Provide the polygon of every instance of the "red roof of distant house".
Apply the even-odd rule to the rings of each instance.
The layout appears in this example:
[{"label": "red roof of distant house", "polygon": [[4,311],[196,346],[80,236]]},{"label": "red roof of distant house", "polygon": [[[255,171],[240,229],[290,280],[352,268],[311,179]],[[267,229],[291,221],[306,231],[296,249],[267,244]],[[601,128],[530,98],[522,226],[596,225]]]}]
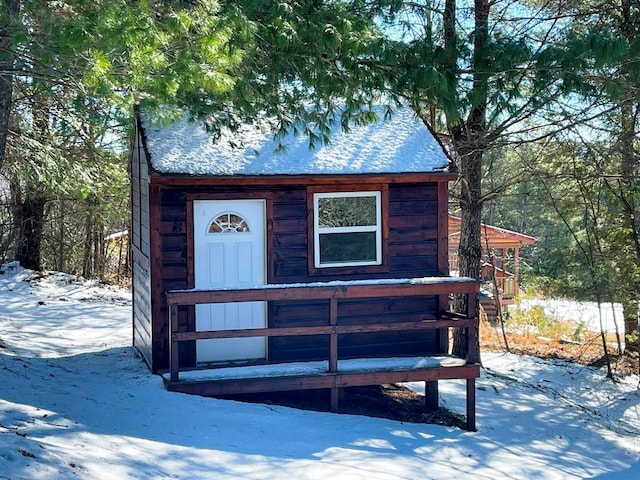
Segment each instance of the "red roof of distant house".
[{"label": "red roof of distant house", "polygon": [[[484,224],[482,224],[482,238],[483,244],[487,239],[490,246],[502,246],[507,247],[512,245],[517,246],[534,244],[537,241],[534,237],[507,229]],[[461,219],[450,214],[448,219],[449,229],[449,244],[457,244],[460,233]]]}]

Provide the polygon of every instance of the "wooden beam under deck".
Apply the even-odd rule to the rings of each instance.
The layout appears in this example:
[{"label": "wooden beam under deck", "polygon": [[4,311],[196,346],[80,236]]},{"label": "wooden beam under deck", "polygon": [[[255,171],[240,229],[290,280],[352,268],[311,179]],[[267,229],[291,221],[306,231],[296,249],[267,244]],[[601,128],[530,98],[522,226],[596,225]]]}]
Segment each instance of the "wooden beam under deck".
[{"label": "wooden beam under deck", "polygon": [[467,380],[466,426],[469,431],[476,431],[475,408],[475,378],[480,377],[480,364],[444,367],[435,367],[394,371],[358,372],[327,372],[322,374],[269,377],[236,378],[209,380],[188,380],[172,381],[164,377],[166,388],[170,391],[209,397],[238,394],[260,393],[265,392],[322,389],[331,389],[331,411],[339,412],[338,393],[340,388],[371,385],[376,385],[416,381],[435,382],[442,380],[463,379]]}]

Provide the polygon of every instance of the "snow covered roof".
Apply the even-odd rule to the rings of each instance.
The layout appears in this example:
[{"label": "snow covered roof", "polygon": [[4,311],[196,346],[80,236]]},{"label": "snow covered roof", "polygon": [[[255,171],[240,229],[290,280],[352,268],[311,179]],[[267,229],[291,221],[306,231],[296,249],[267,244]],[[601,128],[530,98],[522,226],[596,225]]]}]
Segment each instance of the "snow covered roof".
[{"label": "snow covered roof", "polygon": [[[364,126],[354,126],[347,132],[342,131],[339,124],[333,129],[330,145],[322,145],[310,150],[308,136],[290,134],[278,141],[274,139],[273,133],[252,125],[245,126],[235,133],[226,132],[215,144],[203,125],[194,122],[182,121],[166,126],[156,126],[143,116],[142,122],[146,137],[146,144],[153,169],[162,173],[223,176],[232,175],[274,175],[427,173],[448,171],[449,159],[439,142],[409,108],[400,108],[394,111],[391,119]],[[278,154],[278,145],[285,148]]]}]

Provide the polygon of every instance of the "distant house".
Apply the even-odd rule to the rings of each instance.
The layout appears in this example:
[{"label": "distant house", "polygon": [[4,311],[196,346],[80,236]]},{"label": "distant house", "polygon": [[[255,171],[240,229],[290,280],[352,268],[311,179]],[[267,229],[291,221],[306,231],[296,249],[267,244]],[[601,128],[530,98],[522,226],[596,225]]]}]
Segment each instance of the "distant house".
[{"label": "distant house", "polygon": [[[201,125],[184,121],[166,127],[154,125],[152,118],[137,115],[131,156],[134,343],[153,372],[163,373],[168,389],[204,395],[317,388],[330,390],[332,408],[336,409],[340,387],[417,380],[427,381],[428,405],[437,406],[437,380],[456,378],[468,379],[468,428],[475,428],[475,380],[479,375],[478,353],[473,340],[477,335],[477,315],[473,308],[465,315],[447,315],[450,294],[469,293],[473,307],[478,285],[473,280],[448,277],[447,209],[448,181],[456,177],[446,153],[424,124],[408,109],[399,109],[389,121],[333,132],[331,143],[310,150],[307,137],[290,135],[276,142],[271,132],[252,125],[214,141]],[[470,346],[467,358],[458,359],[448,356],[450,327],[467,328]]]},{"label": "distant house", "polygon": [[[491,303],[497,300],[503,309],[514,303],[514,299],[520,292],[519,274],[520,270],[520,250],[522,246],[535,244],[536,240],[534,237],[510,230],[490,225],[481,224],[481,238],[483,249],[483,254],[481,268],[481,279],[493,294],[494,278],[497,289],[497,298],[491,299],[482,299],[481,304],[490,321],[495,314],[494,307]],[[458,247],[460,239],[461,218],[451,215],[448,221],[449,227],[449,268],[453,272],[458,270]]]}]

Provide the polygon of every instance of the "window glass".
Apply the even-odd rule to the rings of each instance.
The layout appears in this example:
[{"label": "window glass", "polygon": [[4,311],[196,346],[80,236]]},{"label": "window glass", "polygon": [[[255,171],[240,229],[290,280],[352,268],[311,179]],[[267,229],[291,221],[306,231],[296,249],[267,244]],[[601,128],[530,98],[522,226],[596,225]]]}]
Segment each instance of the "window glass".
[{"label": "window glass", "polygon": [[361,233],[328,233],[320,235],[320,264],[339,262],[359,262],[363,261],[372,262],[376,261],[376,237],[375,232],[363,232]]},{"label": "window glass", "polygon": [[314,194],[314,250],[316,267],[332,267],[358,265],[378,265],[382,263],[381,246],[381,227],[380,192],[341,192],[337,193],[322,193]]},{"label": "window glass", "polygon": [[372,196],[366,197],[338,197],[320,198],[318,202],[318,208],[319,224],[320,228],[376,225],[376,220],[377,205],[376,198]]}]

